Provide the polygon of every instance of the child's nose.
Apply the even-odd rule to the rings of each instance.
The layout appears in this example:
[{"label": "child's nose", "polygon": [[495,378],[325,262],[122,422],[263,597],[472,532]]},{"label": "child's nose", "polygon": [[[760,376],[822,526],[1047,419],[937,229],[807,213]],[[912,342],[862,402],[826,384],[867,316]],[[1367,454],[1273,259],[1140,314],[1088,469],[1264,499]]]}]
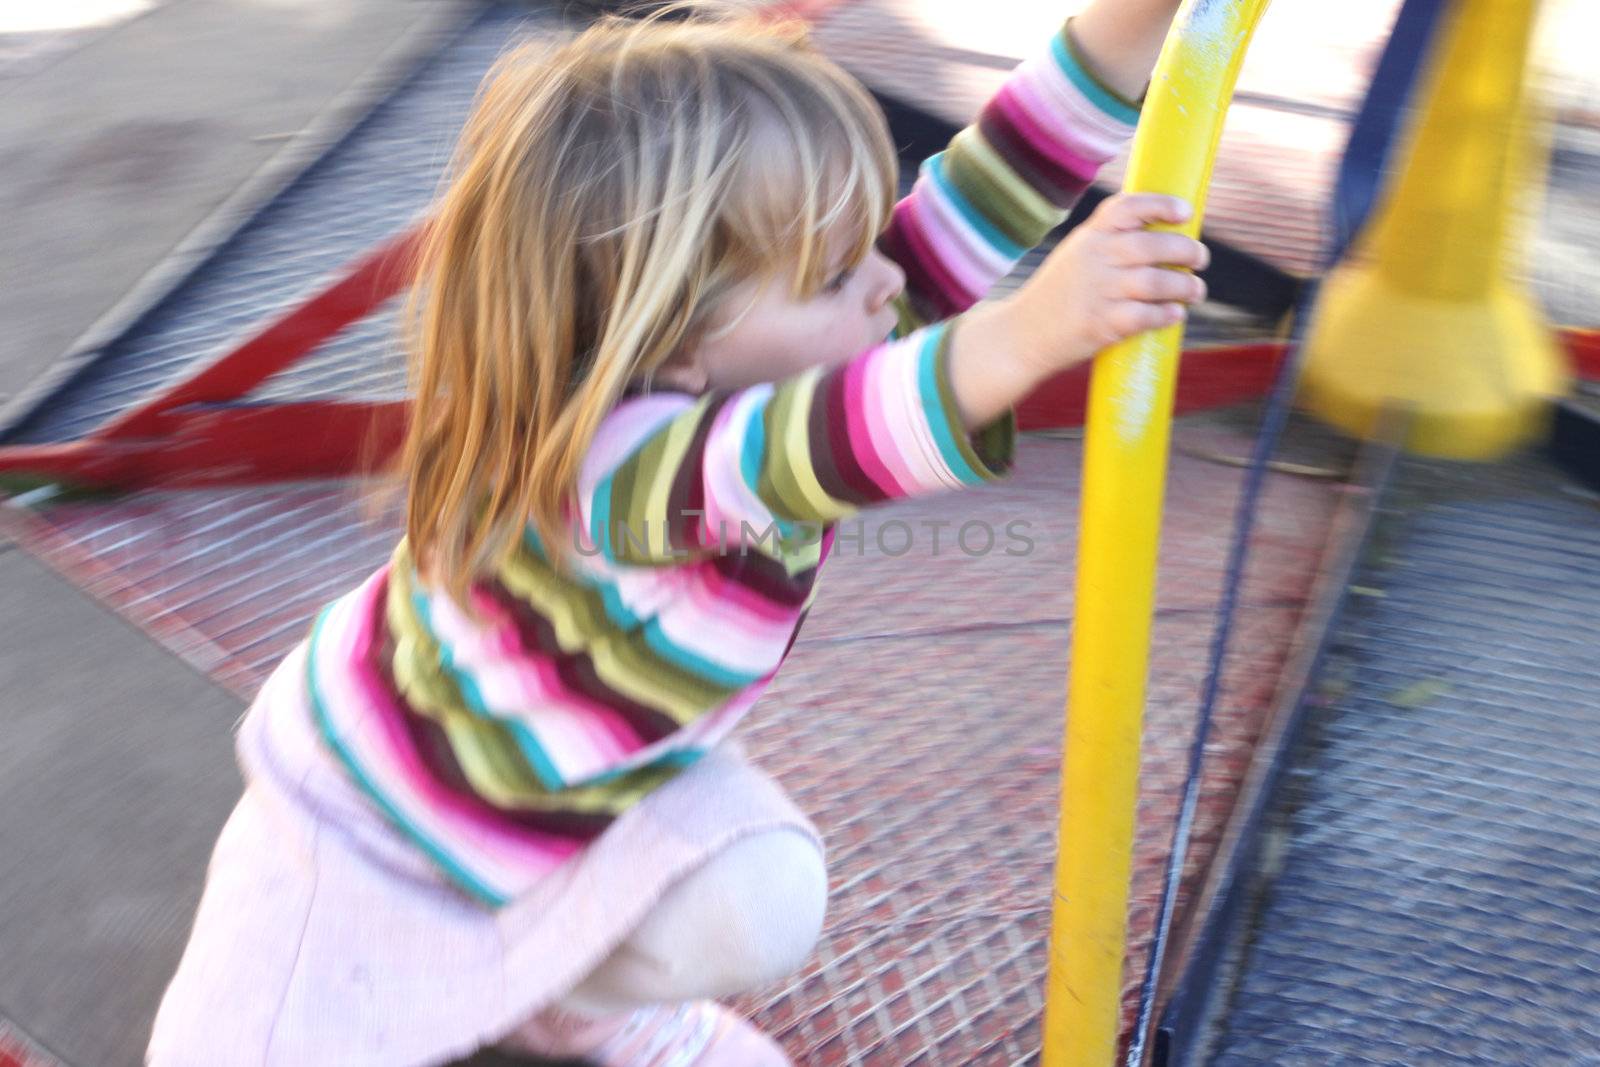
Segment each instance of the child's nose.
[{"label": "child's nose", "polygon": [[900,266],[874,248],[869,254],[869,263],[873,271],[873,283],[870,289],[872,310],[877,311],[893,300],[903,290],[906,275]]}]

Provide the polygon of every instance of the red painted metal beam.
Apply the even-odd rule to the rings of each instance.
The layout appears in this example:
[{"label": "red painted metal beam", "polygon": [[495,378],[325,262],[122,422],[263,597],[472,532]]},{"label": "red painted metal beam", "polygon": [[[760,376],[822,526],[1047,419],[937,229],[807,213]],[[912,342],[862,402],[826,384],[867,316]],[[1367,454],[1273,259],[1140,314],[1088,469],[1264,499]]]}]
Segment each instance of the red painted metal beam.
[{"label": "red painted metal beam", "polygon": [[[201,372],[111,422],[90,438],[65,444],[0,448],[0,477],[52,480],[112,489],[212,485],[348,476],[388,461],[404,435],[404,403],[302,403],[254,405],[240,403],[256,386],[315,350],[323,342],[401,292],[411,280],[421,225],[370,252],[324,290],[277,318]],[[1266,394],[1282,360],[1282,344],[1266,343],[1190,350],[1180,364],[1175,411],[1180,414],[1251,400]],[[1019,425],[1025,429],[1081,426],[1085,412],[1089,367],[1054,377],[1018,406]],[[1600,331],[1565,331],[1564,336],[1580,377],[1600,381]],[[845,0],[776,0],[766,7],[767,16],[813,22]]]},{"label": "red painted metal beam", "polygon": [[[1255,399],[1267,394],[1282,360],[1284,346],[1277,341],[1251,344],[1196,348],[1185,351],[1180,361],[1174,412],[1180,415]],[[1019,428],[1026,430],[1080,426],[1084,422],[1091,366],[1085,365],[1048,380],[1016,407]]]},{"label": "red painted metal beam", "polygon": [[76,488],[122,491],[155,488],[185,488],[348,477],[381,469],[392,458],[401,441],[405,424],[405,403],[309,402],[193,409],[173,413],[164,424],[162,435],[144,438],[91,438],[60,444],[17,446],[0,450],[0,482],[22,483],[57,482]]},{"label": "red painted metal beam", "polygon": [[1572,357],[1574,372],[1579,379],[1590,382],[1600,382],[1600,329],[1565,328],[1561,332],[1562,339]]},{"label": "red painted metal beam", "polygon": [[[1180,360],[1174,414],[1181,415],[1256,399],[1265,395],[1275,378],[1284,354],[1284,342],[1275,342],[1188,349]],[[1085,366],[1050,379],[1016,408],[1020,429],[1058,428],[1082,425],[1085,415],[1090,368]],[[1583,381],[1600,381],[1600,329],[1563,328],[1558,333],[1572,360],[1573,373]]]},{"label": "red painted metal beam", "polygon": [[240,399],[265,380],[305,356],[329,338],[401,292],[411,282],[420,226],[377,248],[316,296],[281,316],[213,364],[154,399],[130,411],[98,431],[96,437],[111,440],[152,437],[173,431],[178,426],[175,411],[186,406],[224,403]]},{"label": "red painted metal beam", "polygon": [[[386,465],[402,440],[406,417],[405,402],[370,403],[316,402],[261,405],[194,405],[186,401],[180,407],[156,409],[133,429],[148,425],[152,432],[137,437],[126,426],[119,432],[66,443],[0,449],[0,476],[121,490],[159,487],[193,487],[351,476]],[[1281,356],[1281,345],[1262,344],[1191,350],[1180,367],[1178,406],[1180,414],[1250,399],[1265,394]],[[1076,426],[1082,423],[1088,375],[1087,367],[1051,379],[1018,407],[1019,424],[1026,429]]]},{"label": "red painted metal beam", "polygon": [[[315,402],[262,405],[217,405],[163,410],[151,436],[98,436],[64,444],[0,448],[0,476],[111,489],[211,486],[353,476],[386,466],[403,438],[407,406],[403,401],[375,403]],[[1253,400],[1265,395],[1280,367],[1285,349],[1281,341],[1188,349],[1180,363],[1174,412],[1181,415]],[[1018,423],[1022,429],[1068,428],[1083,424],[1090,369],[1085,366],[1052,378],[1017,406]],[[1580,379],[1600,381],[1600,330],[1563,330],[1562,337]]]}]

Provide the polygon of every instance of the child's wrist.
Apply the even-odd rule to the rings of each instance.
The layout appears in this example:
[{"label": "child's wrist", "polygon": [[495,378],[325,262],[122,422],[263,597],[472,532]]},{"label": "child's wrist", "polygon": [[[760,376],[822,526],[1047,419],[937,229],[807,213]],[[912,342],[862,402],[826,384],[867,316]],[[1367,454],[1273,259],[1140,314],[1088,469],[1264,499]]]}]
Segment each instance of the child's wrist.
[{"label": "child's wrist", "polygon": [[1060,305],[1052,302],[1051,306],[1040,306],[1039,295],[1025,289],[1003,301],[997,309],[1009,353],[1021,372],[1032,379],[1032,384],[1037,385],[1077,361],[1068,351],[1072,347],[1064,335],[1062,319],[1066,312]]},{"label": "child's wrist", "polygon": [[1064,31],[1080,64],[1091,78],[1127,103],[1136,107],[1143,97],[1156,59],[1180,5],[1177,0],[1143,0],[1112,5],[1102,1],[1066,20]]},{"label": "child's wrist", "polygon": [[1059,324],[1052,318],[1041,315],[1026,295],[1019,293],[994,302],[993,313],[996,320],[994,331],[996,350],[1005,362],[1018,390],[1018,400],[1061,369],[1061,343]]},{"label": "child's wrist", "polygon": [[949,371],[961,416],[969,429],[979,429],[1013,406],[1053,373],[1039,340],[1031,335],[1020,314],[1014,297],[985,301],[959,316],[951,324]]}]

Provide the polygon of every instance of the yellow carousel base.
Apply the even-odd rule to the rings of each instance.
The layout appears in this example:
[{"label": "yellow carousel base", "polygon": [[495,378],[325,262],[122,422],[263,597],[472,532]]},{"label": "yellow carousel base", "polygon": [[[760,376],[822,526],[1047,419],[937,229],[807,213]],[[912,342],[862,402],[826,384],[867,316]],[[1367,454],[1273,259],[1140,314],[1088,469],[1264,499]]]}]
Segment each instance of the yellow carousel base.
[{"label": "yellow carousel base", "polygon": [[1344,265],[1327,275],[1306,343],[1306,360],[1300,383],[1300,405],[1317,417],[1355,436],[1373,437],[1386,408],[1409,412],[1406,447],[1413,452],[1449,459],[1486,460],[1497,458],[1542,435],[1548,423],[1551,401],[1565,393],[1569,378],[1566,358],[1529,298],[1507,286],[1494,287],[1483,300],[1470,303],[1419,296],[1395,290],[1377,272],[1359,265]]}]

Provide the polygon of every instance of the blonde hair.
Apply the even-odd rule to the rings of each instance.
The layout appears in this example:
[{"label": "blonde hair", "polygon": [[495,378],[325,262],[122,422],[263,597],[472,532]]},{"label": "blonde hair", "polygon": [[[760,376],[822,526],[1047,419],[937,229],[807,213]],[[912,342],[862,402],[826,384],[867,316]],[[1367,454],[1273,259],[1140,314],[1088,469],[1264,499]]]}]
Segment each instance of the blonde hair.
[{"label": "blonde hair", "polygon": [[413,402],[401,459],[410,549],[429,578],[463,602],[473,578],[505,560],[530,522],[559,566],[581,465],[598,427],[629,385],[680,354],[706,330],[736,284],[792,271],[792,293],[809,297],[824,285],[842,236],[851,263],[864,257],[886,224],[897,180],[893,147],[881,112],[860,85],[808,46],[803,27],[740,16],[682,20],[605,18],[561,46],[524,47],[505,56],[486,79],[457,149],[452,181],[424,235],[411,309]]}]

